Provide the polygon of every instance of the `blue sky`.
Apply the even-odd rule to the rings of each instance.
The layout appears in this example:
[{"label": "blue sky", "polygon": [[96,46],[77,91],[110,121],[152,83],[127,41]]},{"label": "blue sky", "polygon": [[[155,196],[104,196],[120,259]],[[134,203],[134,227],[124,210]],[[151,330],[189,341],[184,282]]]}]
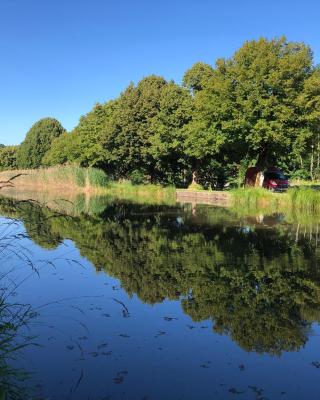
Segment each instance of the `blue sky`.
[{"label": "blue sky", "polygon": [[320,64],[320,2],[316,0],[238,0],[212,1],[206,0],[130,0],[0,0],[0,144],[19,144],[33,123],[43,117],[50,116],[58,118],[69,131],[77,124],[80,116],[88,112],[96,102],[102,102],[115,97],[132,81],[136,82],[144,76],[151,74],[157,74],[180,82],[185,71],[196,61],[203,61],[213,64],[218,57],[228,57],[248,39],[286,35],[288,40],[303,41],[310,45],[314,53],[315,62]]}]

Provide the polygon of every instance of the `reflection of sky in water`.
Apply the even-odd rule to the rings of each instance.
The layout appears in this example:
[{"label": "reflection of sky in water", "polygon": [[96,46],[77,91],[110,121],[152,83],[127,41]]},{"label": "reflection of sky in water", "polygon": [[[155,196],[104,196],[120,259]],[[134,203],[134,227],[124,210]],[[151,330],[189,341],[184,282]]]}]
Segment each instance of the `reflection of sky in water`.
[{"label": "reflection of sky in water", "polygon": [[[35,386],[38,394],[54,399],[204,399],[231,399],[239,397],[245,399],[318,399],[320,394],[318,389],[319,369],[311,363],[320,359],[319,348],[319,326],[314,324],[305,346],[296,352],[285,352],[280,357],[245,351],[227,335],[214,333],[211,320],[193,321],[182,309],[181,300],[165,300],[154,305],[145,304],[134,294],[131,298],[121,287],[121,282],[103,272],[97,272],[90,262],[80,255],[85,249],[79,250],[71,240],[65,240],[56,250],[46,250],[25,239],[23,245],[32,252],[32,259],[41,267],[40,276],[34,274],[20,286],[14,300],[22,302],[30,302],[34,308],[40,307],[39,323],[30,327],[32,334],[37,334],[40,347],[28,347],[21,364],[35,373],[31,386]],[[14,274],[17,281],[28,275],[28,271],[13,256],[1,267],[5,269],[15,261],[19,267]],[[249,224],[241,228],[241,232],[247,235],[254,232]],[[184,218],[180,216],[175,218],[175,224],[184,225]],[[42,264],[41,260],[50,260],[56,265]],[[259,292],[259,285],[253,284],[254,291]]]}]

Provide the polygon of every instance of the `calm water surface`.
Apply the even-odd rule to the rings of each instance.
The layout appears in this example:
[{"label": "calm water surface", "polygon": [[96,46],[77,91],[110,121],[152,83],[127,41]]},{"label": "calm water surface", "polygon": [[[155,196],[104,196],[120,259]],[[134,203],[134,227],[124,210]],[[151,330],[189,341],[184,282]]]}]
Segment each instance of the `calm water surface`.
[{"label": "calm water surface", "polygon": [[10,271],[10,280],[20,284],[11,295],[15,302],[30,303],[35,312],[34,318],[26,328],[38,346],[28,346],[13,363],[31,373],[26,383],[30,392],[30,399],[75,399],[79,400],[126,399],[224,399],[320,399],[320,348],[319,344],[320,286],[318,219],[314,216],[252,213],[216,207],[183,205],[169,206],[135,204],[105,199],[90,199],[89,214],[82,213],[85,201],[80,199],[76,204],[67,204],[69,216],[59,214],[37,204],[21,203],[3,198],[0,202],[0,238],[10,244],[1,253],[1,272]]}]

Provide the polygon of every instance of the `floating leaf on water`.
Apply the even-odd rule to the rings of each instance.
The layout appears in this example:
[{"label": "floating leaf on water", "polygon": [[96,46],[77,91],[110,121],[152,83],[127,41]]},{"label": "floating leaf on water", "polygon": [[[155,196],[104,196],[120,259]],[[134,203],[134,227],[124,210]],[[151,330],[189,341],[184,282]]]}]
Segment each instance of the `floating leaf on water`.
[{"label": "floating leaf on water", "polygon": [[126,334],[119,334],[120,337],[129,338],[130,338],[130,336]]},{"label": "floating leaf on water", "polygon": [[176,317],[170,317],[166,316],[162,318],[166,321],[170,321],[169,322],[174,320],[178,320],[178,318]]},{"label": "floating leaf on water", "polygon": [[98,349],[100,349],[104,348],[108,346],[108,343],[106,342],[104,343],[103,343],[97,346]]},{"label": "floating leaf on water", "polygon": [[240,391],[235,388],[231,388],[230,387],[229,392],[233,394],[237,394],[237,395],[245,393],[245,391]]}]

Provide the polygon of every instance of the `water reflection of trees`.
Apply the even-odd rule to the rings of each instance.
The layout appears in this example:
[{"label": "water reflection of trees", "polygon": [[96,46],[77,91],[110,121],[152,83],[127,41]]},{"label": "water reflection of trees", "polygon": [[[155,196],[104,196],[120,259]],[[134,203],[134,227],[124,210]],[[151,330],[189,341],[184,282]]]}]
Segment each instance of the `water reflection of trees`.
[{"label": "water reflection of trees", "polygon": [[15,301],[16,291],[26,278],[19,280],[15,274],[15,264],[13,260],[17,260],[35,271],[36,266],[31,258],[29,253],[23,244],[24,240],[27,236],[24,232],[18,229],[18,225],[15,220],[10,219],[0,221],[0,263],[1,267],[0,276],[0,399],[13,400],[18,400],[31,398],[26,382],[30,378],[30,374],[18,367],[17,361],[23,354],[23,350],[28,346],[33,345],[33,338],[30,334],[29,328],[31,324],[38,315],[29,304],[25,304]]},{"label": "water reflection of trees", "polygon": [[[300,349],[305,344],[312,321],[320,321],[320,274],[318,268],[319,253],[315,244],[308,235],[297,234],[297,226],[283,223],[273,226],[254,223],[247,219],[237,219],[229,210],[207,209],[196,217],[187,211],[181,209],[125,204],[109,204],[98,217],[81,215],[71,219],[61,218],[48,218],[49,210],[36,207],[34,211],[28,209],[28,223],[25,228],[32,232],[33,241],[45,247],[55,247],[62,239],[71,238],[80,250],[82,256],[90,260],[98,270],[103,270],[121,280],[122,286],[130,295],[136,293],[142,301],[152,304],[166,299],[180,299],[184,311],[195,321],[211,319],[216,332],[228,334],[247,351],[278,353]],[[2,212],[16,213],[23,220],[26,210],[17,211],[11,201],[7,200],[2,205]],[[35,229],[40,220],[42,229]]]}]

